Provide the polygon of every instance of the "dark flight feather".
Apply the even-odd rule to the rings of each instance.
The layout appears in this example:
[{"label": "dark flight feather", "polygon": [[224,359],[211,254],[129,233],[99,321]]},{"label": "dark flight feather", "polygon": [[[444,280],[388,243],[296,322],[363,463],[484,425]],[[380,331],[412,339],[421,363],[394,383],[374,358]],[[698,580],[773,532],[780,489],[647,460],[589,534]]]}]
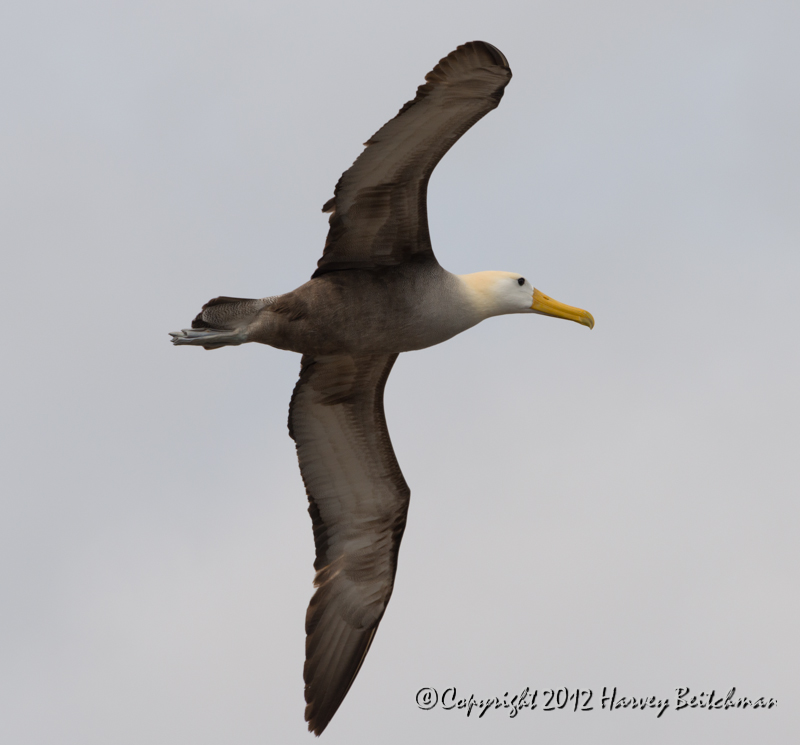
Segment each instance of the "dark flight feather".
[{"label": "dark flight feather", "polygon": [[289,431],[296,444],[299,462],[309,501],[316,548],[316,590],[306,616],[306,662],[304,667],[306,715],[310,730],[319,735],[324,730],[350,688],[369,649],[393,589],[399,548],[405,526],[410,493],[394,454],[384,416],[383,395],[385,384],[397,354],[356,357],[341,355],[315,358],[305,355],[302,360],[301,373],[290,403]]},{"label": "dark flight feather", "polygon": [[323,206],[323,212],[332,212],[325,248],[314,277],[334,271],[395,266],[409,260],[435,261],[429,236],[426,204],[427,186],[432,171],[443,156],[470,127],[498,105],[511,76],[507,61],[500,51],[488,43],[473,41],[458,47],[426,75],[426,83],[419,87],[415,98],[404,105],[399,112],[365,143],[366,148],[337,183],[333,198]]}]

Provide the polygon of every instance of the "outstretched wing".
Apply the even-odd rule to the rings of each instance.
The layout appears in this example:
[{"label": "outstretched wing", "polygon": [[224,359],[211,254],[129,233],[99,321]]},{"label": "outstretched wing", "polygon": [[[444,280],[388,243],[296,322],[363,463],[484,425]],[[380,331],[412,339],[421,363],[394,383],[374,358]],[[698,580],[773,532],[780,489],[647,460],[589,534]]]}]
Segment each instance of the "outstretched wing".
[{"label": "outstretched wing", "polygon": [[427,185],[432,171],[441,158],[470,127],[498,105],[511,76],[507,61],[501,52],[487,42],[473,41],[458,47],[426,75],[426,83],[418,88],[416,97],[401,108],[400,112],[366,142],[366,148],[338,182],[332,199],[324,205],[323,212],[332,211],[326,245],[314,277],[336,270],[393,266],[409,260],[434,260],[427,223],[426,199]]},{"label": "outstretched wing", "polygon": [[310,730],[319,735],[329,723],[347,693],[367,653],[392,592],[400,543],[405,526],[410,492],[395,458],[385,420],[382,400],[385,383],[397,354],[354,357],[344,355],[313,357],[304,354],[299,378],[290,403],[289,431],[296,444],[301,472],[309,499],[316,549],[316,589],[306,616],[305,715]]}]

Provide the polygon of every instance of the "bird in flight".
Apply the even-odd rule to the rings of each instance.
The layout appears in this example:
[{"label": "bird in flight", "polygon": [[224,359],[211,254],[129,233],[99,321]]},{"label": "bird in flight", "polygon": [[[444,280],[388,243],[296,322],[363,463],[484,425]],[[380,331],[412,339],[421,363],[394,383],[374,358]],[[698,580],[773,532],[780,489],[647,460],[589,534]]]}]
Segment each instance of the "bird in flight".
[{"label": "bird in flight", "polygon": [[306,616],[305,715],[310,731],[321,735],[345,697],[367,654],[392,593],[400,545],[406,523],[410,492],[395,456],[384,417],[383,390],[398,353],[437,345],[490,317],[514,313],[542,314],[594,327],[592,314],[551,299],[519,273],[492,271],[455,276],[441,267],[433,253],[428,229],[426,194],[430,175],[441,158],[466,131],[497,106],[512,75],[507,60],[496,47],[477,40],[459,47],[437,63],[411,100],[366,142],[364,151],[340,179],[323,211],[331,214],[324,252],[310,281],[286,294],[257,299],[218,297],[205,304],[188,329],[171,333],[174,345],[193,345],[211,349],[256,342],[302,354],[300,375],[289,406],[289,434],[294,439],[308,499],[316,549],[315,588]]}]

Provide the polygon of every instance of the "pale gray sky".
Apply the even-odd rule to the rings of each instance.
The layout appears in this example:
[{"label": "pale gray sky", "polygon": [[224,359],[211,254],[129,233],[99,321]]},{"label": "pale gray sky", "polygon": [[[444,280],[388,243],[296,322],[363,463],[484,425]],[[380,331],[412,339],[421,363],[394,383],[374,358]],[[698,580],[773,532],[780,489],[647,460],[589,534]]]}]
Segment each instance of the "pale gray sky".
[{"label": "pale gray sky", "polygon": [[[502,104],[449,152],[430,182],[429,214],[436,255],[450,271],[518,270],[551,296],[594,313],[595,330],[536,316],[495,318],[439,347],[401,356],[387,385],[386,418],[413,497],[394,596],[360,675],[323,738],[327,744],[390,742],[750,743],[794,741],[800,733],[798,558],[800,373],[796,303],[800,264],[800,6],[795,2],[578,2],[179,2],[10,2],[0,8],[0,232],[5,257],[0,286],[6,311],[1,414],[3,490],[0,520],[0,741],[24,745],[310,743],[303,720],[303,623],[313,575],[312,528],[285,418],[300,358],[258,345],[211,352],[172,348],[166,332],[187,326],[204,302],[220,293],[254,298],[288,291],[308,279],[321,252],[328,221],[319,211],[367,138],[409,98],[438,59],[470,38],[490,41],[508,56],[514,75]],[[523,712],[517,717],[418,710],[414,694],[425,685],[481,698],[529,688],[615,686],[624,695],[672,697],[677,686],[778,698],[772,711]]]}]

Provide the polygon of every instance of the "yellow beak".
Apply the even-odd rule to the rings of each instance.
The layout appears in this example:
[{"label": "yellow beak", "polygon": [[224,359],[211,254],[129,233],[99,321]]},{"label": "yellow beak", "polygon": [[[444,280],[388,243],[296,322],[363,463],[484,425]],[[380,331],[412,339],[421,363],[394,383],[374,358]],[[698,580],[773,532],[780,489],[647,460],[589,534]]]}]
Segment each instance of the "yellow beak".
[{"label": "yellow beak", "polygon": [[551,298],[534,288],[533,301],[531,308],[534,312],[545,315],[564,319],[574,321],[590,328],[594,327],[594,320],[592,316],[588,311],[566,305]]}]

